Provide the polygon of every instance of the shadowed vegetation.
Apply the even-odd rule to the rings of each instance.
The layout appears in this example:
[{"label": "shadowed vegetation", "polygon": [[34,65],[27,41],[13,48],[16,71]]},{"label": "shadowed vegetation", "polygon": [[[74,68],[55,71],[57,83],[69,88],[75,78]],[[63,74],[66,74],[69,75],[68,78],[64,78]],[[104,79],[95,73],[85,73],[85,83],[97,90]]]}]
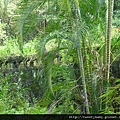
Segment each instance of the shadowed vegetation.
[{"label": "shadowed vegetation", "polygon": [[120,36],[119,9],[120,5],[118,0],[83,0],[60,0],[1,0],[0,3],[0,75],[0,113],[3,114],[102,114],[119,114],[120,112],[120,65]]}]

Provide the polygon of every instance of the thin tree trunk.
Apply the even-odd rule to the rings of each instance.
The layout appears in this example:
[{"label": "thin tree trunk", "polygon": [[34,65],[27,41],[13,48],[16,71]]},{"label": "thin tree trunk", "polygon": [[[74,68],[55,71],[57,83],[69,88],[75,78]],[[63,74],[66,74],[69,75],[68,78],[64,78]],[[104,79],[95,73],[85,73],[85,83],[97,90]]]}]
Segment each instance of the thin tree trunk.
[{"label": "thin tree trunk", "polygon": [[90,113],[89,110],[88,98],[86,86],[85,76],[83,64],[83,59],[81,50],[80,46],[80,42],[77,44],[79,44],[78,47],[78,52],[79,64],[82,78],[82,82],[84,94],[85,100],[86,113],[89,114]]},{"label": "thin tree trunk", "polygon": [[77,29],[76,34],[77,32],[76,37],[78,45],[77,49],[78,53],[79,64],[82,78],[82,82],[84,94],[85,99],[84,103],[86,104],[84,104],[86,109],[86,114],[90,114],[89,109],[88,98],[86,86],[85,76],[83,64],[83,60],[82,53],[81,49],[80,42],[79,27],[78,29],[79,23],[79,18],[78,9],[79,9],[76,4],[77,4],[75,0],[75,6],[76,12],[75,10],[76,22],[76,27],[77,25],[76,31]]},{"label": "thin tree trunk", "polygon": [[[105,49],[105,73],[104,77],[105,75],[105,80],[103,82],[103,94],[108,91],[108,86],[110,75],[110,58],[111,48],[111,44],[112,30],[112,20],[113,10],[113,6],[114,0],[106,0],[107,11],[106,18],[106,34]],[[103,104],[102,102],[102,109],[104,109],[108,106],[107,105],[106,103]]]},{"label": "thin tree trunk", "polygon": [[106,27],[106,79],[109,83],[109,79],[110,75],[109,77],[110,73],[110,59],[111,45],[112,30],[112,20],[113,10],[113,6],[114,0],[108,0],[107,9],[107,14],[106,18],[107,16],[106,22],[107,26]]}]

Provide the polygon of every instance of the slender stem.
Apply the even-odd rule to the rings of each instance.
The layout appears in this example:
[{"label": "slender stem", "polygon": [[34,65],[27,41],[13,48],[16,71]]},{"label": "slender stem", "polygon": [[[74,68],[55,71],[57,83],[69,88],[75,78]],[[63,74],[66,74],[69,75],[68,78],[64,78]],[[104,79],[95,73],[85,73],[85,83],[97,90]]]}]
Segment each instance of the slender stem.
[{"label": "slender stem", "polygon": [[106,78],[109,83],[109,79],[110,67],[110,59],[111,45],[111,39],[112,35],[111,37],[112,33],[112,20],[113,10],[113,6],[114,0],[108,0],[107,16],[107,20],[106,33],[106,50],[107,54],[105,55],[107,55],[106,60],[107,61],[106,66],[106,73],[107,71]]},{"label": "slender stem", "polygon": [[85,103],[86,111],[87,114],[90,114],[89,109],[88,99],[86,85],[85,76],[83,64],[83,60],[81,48],[80,43],[79,29],[78,27],[79,25],[79,16],[78,11],[79,7],[78,9],[77,7],[76,3],[77,4],[75,0],[75,5],[76,11],[75,10],[76,22],[76,27],[77,25],[76,29],[77,33],[76,31],[77,34],[74,35],[76,35],[76,39],[78,43],[77,52],[78,50],[78,56],[80,69],[82,78],[83,91],[84,91],[85,102],[83,103]]}]

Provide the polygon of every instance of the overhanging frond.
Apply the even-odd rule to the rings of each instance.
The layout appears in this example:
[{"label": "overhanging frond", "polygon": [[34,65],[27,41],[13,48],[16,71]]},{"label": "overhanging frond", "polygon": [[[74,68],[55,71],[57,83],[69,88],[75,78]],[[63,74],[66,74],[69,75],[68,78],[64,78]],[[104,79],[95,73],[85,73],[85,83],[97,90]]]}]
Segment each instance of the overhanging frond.
[{"label": "overhanging frond", "polygon": [[20,4],[18,11],[19,15],[17,19],[17,20],[18,25],[17,28],[21,37],[21,41],[23,37],[23,32],[24,26],[29,15],[38,7],[39,7],[44,4],[45,0],[43,1],[39,1],[37,0],[37,1],[23,0]]}]

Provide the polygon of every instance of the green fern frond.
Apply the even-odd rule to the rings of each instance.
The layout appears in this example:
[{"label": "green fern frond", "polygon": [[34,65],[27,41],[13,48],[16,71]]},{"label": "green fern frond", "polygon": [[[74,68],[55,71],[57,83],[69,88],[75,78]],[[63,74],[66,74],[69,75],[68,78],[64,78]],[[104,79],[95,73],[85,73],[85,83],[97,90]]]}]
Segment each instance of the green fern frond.
[{"label": "green fern frond", "polygon": [[21,5],[18,11],[20,15],[18,18],[18,29],[21,36],[22,38],[23,36],[23,31],[25,23],[28,17],[37,7],[41,6],[44,2],[45,1],[26,1],[28,2],[24,1],[21,3]]}]

